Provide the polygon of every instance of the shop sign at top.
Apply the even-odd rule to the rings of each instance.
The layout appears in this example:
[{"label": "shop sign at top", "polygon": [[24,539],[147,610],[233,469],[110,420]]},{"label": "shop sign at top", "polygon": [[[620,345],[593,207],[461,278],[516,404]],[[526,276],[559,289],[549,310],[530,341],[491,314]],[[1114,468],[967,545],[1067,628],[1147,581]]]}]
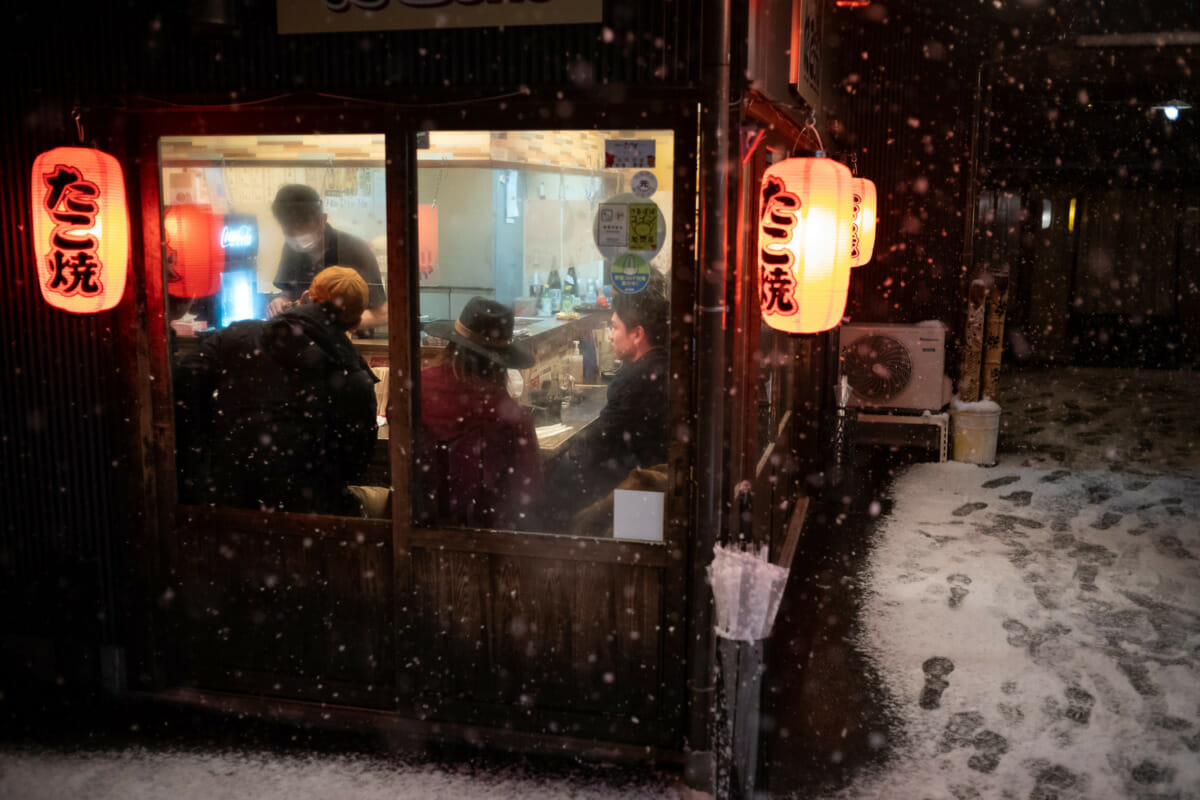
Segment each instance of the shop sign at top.
[{"label": "shop sign at top", "polygon": [[280,34],[327,34],[340,32],[359,31],[505,27],[531,25],[596,24],[603,22],[603,0],[487,0],[347,0],[275,0],[277,29]]}]

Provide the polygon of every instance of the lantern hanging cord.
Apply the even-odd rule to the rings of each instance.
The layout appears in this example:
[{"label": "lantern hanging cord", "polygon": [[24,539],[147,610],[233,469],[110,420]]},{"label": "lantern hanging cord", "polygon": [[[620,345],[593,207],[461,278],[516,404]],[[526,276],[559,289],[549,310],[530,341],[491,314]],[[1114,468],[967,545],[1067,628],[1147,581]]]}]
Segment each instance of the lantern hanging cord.
[{"label": "lantern hanging cord", "polygon": [[77,106],[72,109],[71,116],[75,123],[78,142],[81,145],[85,144],[84,128],[82,122],[82,110]]},{"label": "lantern hanging cord", "polygon": [[823,151],[825,149],[819,132],[816,126],[816,121],[815,116],[810,115],[806,121],[803,131],[811,131],[817,142],[818,149]]}]

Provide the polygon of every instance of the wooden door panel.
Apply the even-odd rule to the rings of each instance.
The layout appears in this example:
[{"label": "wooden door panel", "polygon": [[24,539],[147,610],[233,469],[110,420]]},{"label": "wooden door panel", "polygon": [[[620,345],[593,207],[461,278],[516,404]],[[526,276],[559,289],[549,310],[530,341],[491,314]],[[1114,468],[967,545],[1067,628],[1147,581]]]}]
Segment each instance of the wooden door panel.
[{"label": "wooden door panel", "polygon": [[418,708],[432,716],[486,723],[522,724],[533,730],[572,725],[576,733],[614,735],[636,741],[645,739],[632,718],[649,718],[662,704],[664,634],[663,629],[662,568],[494,553],[413,550],[414,580],[418,588],[414,651],[423,665],[418,677]]},{"label": "wooden door panel", "polygon": [[391,551],[384,530],[372,534],[293,531],[283,533],[246,530],[235,525],[199,524],[180,529],[178,541],[179,565],[174,611],[181,635],[177,665],[185,681],[204,687],[344,700],[365,692],[394,700],[394,694],[381,691],[395,682]]}]

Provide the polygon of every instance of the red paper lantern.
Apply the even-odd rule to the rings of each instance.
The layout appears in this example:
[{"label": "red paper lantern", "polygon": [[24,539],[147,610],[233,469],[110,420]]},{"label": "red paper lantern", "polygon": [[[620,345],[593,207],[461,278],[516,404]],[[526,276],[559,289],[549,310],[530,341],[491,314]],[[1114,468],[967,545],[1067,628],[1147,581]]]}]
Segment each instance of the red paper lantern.
[{"label": "red paper lantern", "polygon": [[839,324],[845,309],[849,281],[853,211],[852,196],[853,176],[845,166],[828,157],[786,159],[769,167],[762,178],[759,235],[760,303],[763,320],[773,328],[791,333],[815,333],[828,330]]},{"label": "red paper lantern", "polygon": [[164,217],[164,257],[167,274],[167,291],[171,296],[183,298],[196,298],[209,296],[219,291],[224,262],[224,252],[220,240],[223,217],[214,213],[209,206],[197,204],[180,204],[167,207]]},{"label": "red paper lantern", "polygon": [[54,307],[73,313],[92,313],[110,310],[118,304],[124,293],[129,258],[129,231],[123,170],[115,157],[94,149],[82,147],[59,147],[42,153],[34,161],[31,179],[32,228],[41,290],[45,300]]},{"label": "red paper lantern", "polygon": [[875,184],[868,179],[855,178],[854,182],[853,199],[855,212],[852,233],[852,267],[861,266],[869,262],[873,254],[877,216],[877,196]]},{"label": "red paper lantern", "polygon": [[418,204],[418,244],[419,270],[422,278],[427,278],[433,273],[438,264],[439,243],[438,238],[438,210],[435,204]]}]

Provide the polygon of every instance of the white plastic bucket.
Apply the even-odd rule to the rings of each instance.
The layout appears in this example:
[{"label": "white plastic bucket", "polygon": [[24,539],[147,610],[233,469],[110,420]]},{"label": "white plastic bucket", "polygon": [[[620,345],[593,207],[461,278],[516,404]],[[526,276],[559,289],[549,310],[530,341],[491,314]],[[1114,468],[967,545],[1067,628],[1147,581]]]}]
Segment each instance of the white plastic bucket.
[{"label": "white plastic bucket", "polygon": [[953,459],[957,461],[988,465],[995,464],[1001,410],[975,409],[964,408],[952,411]]}]

